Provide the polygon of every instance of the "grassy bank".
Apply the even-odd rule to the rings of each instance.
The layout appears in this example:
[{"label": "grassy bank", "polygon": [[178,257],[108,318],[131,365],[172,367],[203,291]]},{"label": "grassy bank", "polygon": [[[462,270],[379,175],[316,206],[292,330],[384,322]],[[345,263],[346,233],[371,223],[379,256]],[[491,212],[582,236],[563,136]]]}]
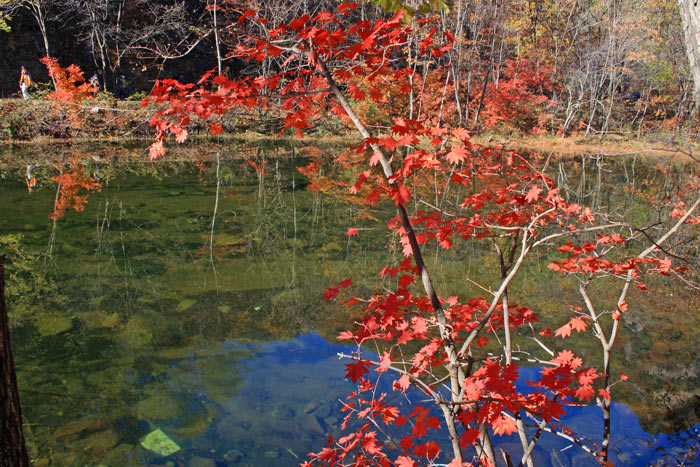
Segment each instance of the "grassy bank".
[{"label": "grassy bank", "polygon": [[[153,139],[153,131],[148,122],[157,109],[154,105],[143,107],[140,100],[117,100],[106,96],[83,102],[81,106],[70,106],[43,99],[22,100],[17,98],[0,99],[0,143],[25,144],[55,144],[60,142],[83,143],[98,140],[102,142],[122,142],[127,139],[149,141]],[[637,154],[655,157],[670,157],[688,160],[700,152],[700,145],[681,134],[657,133],[640,136],[636,134],[582,135],[562,137],[545,134],[536,135],[492,133],[473,135],[473,141],[478,144],[491,146],[499,144],[515,150],[570,156],[586,154],[610,157]],[[253,110],[245,113],[230,113],[217,121],[224,129],[224,133],[214,138],[219,141],[227,139],[252,142],[270,140],[282,140],[299,141],[293,133],[288,131],[278,136],[283,128],[282,118],[267,112]],[[358,136],[353,132],[348,132],[333,118],[321,118],[313,126],[320,129],[303,139],[307,142],[326,144],[351,144],[358,141]],[[194,122],[188,129],[192,139],[202,138],[210,139],[207,126],[201,122]]]}]

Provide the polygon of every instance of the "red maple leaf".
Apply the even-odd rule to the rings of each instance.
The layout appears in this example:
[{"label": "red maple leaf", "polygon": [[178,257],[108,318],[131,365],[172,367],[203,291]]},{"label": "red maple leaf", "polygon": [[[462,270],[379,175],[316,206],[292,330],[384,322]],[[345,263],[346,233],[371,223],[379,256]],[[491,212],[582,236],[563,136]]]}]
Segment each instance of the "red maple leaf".
[{"label": "red maple leaf", "polygon": [[578,332],[581,332],[586,330],[587,325],[585,321],[580,317],[575,317],[570,320],[569,325],[570,327]]},{"label": "red maple leaf", "polygon": [[569,323],[568,323],[563,326],[555,330],[555,336],[559,336],[563,339],[570,336],[571,334],[571,327]]},{"label": "red maple leaf", "polygon": [[517,430],[516,422],[513,418],[505,416],[501,414],[491,421],[491,423],[494,433],[501,435],[509,435],[516,432]]},{"label": "red maple leaf", "polygon": [[575,394],[578,399],[583,400],[587,400],[594,396],[595,392],[592,386],[590,385],[583,385],[577,389]]},{"label": "red maple leaf", "polygon": [[209,129],[210,133],[213,135],[217,135],[223,132],[223,127],[220,125],[213,123],[211,123]]},{"label": "red maple leaf", "polygon": [[395,463],[395,467],[415,467],[416,465],[414,461],[413,460],[406,456],[400,456],[396,459]]},{"label": "red maple leaf", "polygon": [[337,286],[332,286],[334,287],[327,288],[325,292],[323,294],[324,299],[327,301],[331,301],[335,299],[339,293],[339,290]]},{"label": "red maple leaf", "polygon": [[349,378],[355,383],[365,374],[369,372],[368,368],[371,364],[371,362],[363,360],[358,360],[357,362],[345,364],[346,368],[346,378]]},{"label": "red maple leaf", "polygon": [[411,193],[405,185],[399,185],[392,193],[392,197],[397,205],[404,204],[409,201],[411,197]]},{"label": "red maple leaf", "polygon": [[461,146],[453,146],[450,150],[445,157],[447,161],[453,164],[457,164],[465,160],[468,154],[468,150]]},{"label": "red maple leaf", "polygon": [[538,199],[539,195],[542,191],[539,187],[535,185],[528,192],[525,198],[527,202],[532,203]]},{"label": "red maple leaf", "polygon": [[380,358],[379,363],[379,367],[375,370],[379,373],[382,373],[387,371],[391,365],[391,358],[389,353],[385,351],[384,352]]}]

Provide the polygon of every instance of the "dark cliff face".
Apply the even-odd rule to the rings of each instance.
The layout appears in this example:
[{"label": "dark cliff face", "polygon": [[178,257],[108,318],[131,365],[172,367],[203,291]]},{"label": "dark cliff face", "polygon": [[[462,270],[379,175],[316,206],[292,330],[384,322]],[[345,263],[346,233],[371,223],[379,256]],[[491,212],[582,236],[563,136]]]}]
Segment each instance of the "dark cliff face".
[{"label": "dark cliff face", "polygon": [[[0,32],[0,97],[20,97],[19,82],[21,66],[25,66],[35,84],[34,91],[38,90],[42,83],[51,83],[45,66],[38,60],[46,54],[42,37],[34,18],[24,10],[12,18],[9,22],[11,32]],[[202,74],[216,66],[216,57],[213,45],[204,41],[197,49],[183,58],[172,60],[139,59],[127,56],[123,59],[121,67],[113,72],[108,70],[101,79],[108,91],[115,91],[119,77],[123,75],[127,90],[129,94],[141,91],[149,92],[156,79],[174,78],[182,82],[196,82]],[[86,81],[101,68],[92,56],[88,43],[79,41],[80,35],[76,25],[71,23],[71,19],[62,19],[60,23],[48,21],[47,28],[51,56],[57,58],[61,66],[76,64],[83,70]],[[228,61],[230,68],[239,68]]]}]

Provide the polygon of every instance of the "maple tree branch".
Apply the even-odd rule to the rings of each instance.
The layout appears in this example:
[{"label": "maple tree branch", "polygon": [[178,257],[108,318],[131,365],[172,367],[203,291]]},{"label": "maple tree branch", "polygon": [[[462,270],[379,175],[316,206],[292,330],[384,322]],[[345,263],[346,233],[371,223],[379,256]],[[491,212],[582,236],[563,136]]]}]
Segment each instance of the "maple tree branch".
[{"label": "maple tree branch", "polygon": [[398,368],[392,365],[387,365],[377,361],[364,359],[356,355],[350,355],[342,353],[337,353],[337,357],[359,361],[365,361],[377,366],[377,367],[384,368],[409,377],[414,385],[418,387],[431,397],[437,404],[444,399],[437,393],[427,384],[418,378],[414,376],[408,371]]},{"label": "maple tree branch", "polygon": [[[424,263],[416,237],[404,205],[399,202],[397,208],[402,225],[411,245],[414,260],[419,271],[425,292],[429,298],[439,325],[441,338],[449,360],[448,370],[450,374],[452,399],[456,399],[460,393],[460,382],[464,379],[458,356],[447,325],[447,321],[439,299],[435,291],[427,269]],[[372,136],[351,106],[338,86],[330,72],[324,60],[316,56],[314,59],[320,70],[322,75],[328,83],[333,93],[362,136],[367,139]],[[462,454],[456,429],[454,425],[454,414],[450,414],[446,419],[455,457],[458,461],[462,462]],[[392,178],[394,174],[391,164],[377,144],[371,143],[371,147],[374,152],[379,155],[379,160],[389,185],[394,185]]]},{"label": "maple tree branch", "polygon": [[531,323],[528,323],[529,326],[533,334],[532,340],[533,340],[551,356],[553,357],[554,356],[554,352],[550,349],[536,337],[534,328]]},{"label": "maple tree branch", "polygon": [[[669,238],[676,233],[681,226],[687,221],[700,204],[700,197],[698,197],[694,203],[678,221],[663,235],[654,243],[639,254],[637,258],[642,259],[644,258],[660,246]],[[618,306],[624,302],[633,278],[632,270],[628,271],[626,280],[618,300]],[[613,324],[613,328],[610,339],[610,346],[614,342],[617,334],[619,320],[616,320]]]},{"label": "maple tree branch", "polygon": [[[556,208],[551,208],[535,217],[530,223],[527,228],[522,228],[523,232],[523,237],[521,241],[521,252],[517,260],[506,278],[502,281],[501,285],[495,294],[491,304],[485,314],[475,328],[471,332],[460,348],[459,354],[463,355],[489,319],[495,309],[508,285],[519,269],[532,246],[527,247],[528,233],[538,220],[554,210]],[[462,387],[462,396],[465,389]]]},{"label": "maple tree branch", "polygon": [[[598,459],[598,456],[591,448],[586,445],[579,439],[560,430],[554,429],[546,424],[542,427],[542,431],[543,430],[565,439],[575,444],[589,454]],[[533,427],[539,428],[542,423],[535,420],[538,424]],[[530,425],[528,426],[534,426]]]}]

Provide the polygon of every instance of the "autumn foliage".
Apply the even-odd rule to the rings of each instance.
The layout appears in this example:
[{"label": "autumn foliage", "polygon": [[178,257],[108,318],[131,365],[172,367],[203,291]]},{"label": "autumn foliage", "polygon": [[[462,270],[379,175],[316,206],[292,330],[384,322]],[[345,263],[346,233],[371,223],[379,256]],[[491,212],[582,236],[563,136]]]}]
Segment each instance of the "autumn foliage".
[{"label": "autumn foliage", "polygon": [[[281,108],[285,127],[302,136],[320,114],[331,113],[363,137],[356,147],[336,159],[354,177],[349,180],[324,179],[313,162],[302,169],[317,190],[342,191],[372,205],[393,205],[397,214],[387,225],[401,244],[404,259],[379,271],[385,287],[366,297],[352,297],[353,283],[348,279],[328,288],[322,296],[358,310],[362,316],[355,328],[341,333],[340,339],[356,343],[356,350],[347,357],[346,375],[358,388],[344,401],[344,435],[310,457],[304,465],[374,465],[406,467],[420,465],[495,465],[495,438],[517,433],[522,450],[509,462],[532,465],[531,452],[545,430],[551,432],[604,463],[608,461],[609,421],[601,423],[604,438],[598,444],[582,440],[558,421],[566,408],[595,401],[609,415],[612,385],[628,377],[612,373],[607,356],[601,365],[588,365],[574,349],[558,348],[558,339],[592,330],[608,357],[621,319],[629,307],[626,300],[629,284],[644,289],[646,275],[680,272],[657,246],[682,225],[693,222],[698,203],[679,205],[668,232],[647,249],[626,250],[626,245],[643,237],[624,220],[569,200],[543,168],[544,160],[498,147],[483,147],[472,142],[468,130],[458,125],[450,103],[451,87],[448,57],[456,38],[440,26],[440,15],[424,8],[425,15],[406,15],[402,9],[373,22],[360,19],[357,3],[344,3],[335,10],[306,15],[267,31],[264,36],[251,33],[267,22],[253,10],[243,13],[227,30],[240,35],[235,57],[252,62],[275,57],[280,65],[268,74],[231,80],[210,71],[196,85],[167,80],[159,82],[149,99],[165,107],[150,120],[159,134],[150,151],[152,159],[164,154],[164,138],[170,133],[183,142],[193,118],[206,120],[241,107]],[[547,124],[542,116],[553,88],[549,68],[522,60],[508,62],[499,83],[485,87],[485,113],[488,124],[524,118],[535,131]],[[509,302],[508,289],[531,253],[544,248],[561,255],[549,265],[551,270],[577,279],[582,303],[568,306],[560,327],[553,331],[539,326],[537,307]],[[421,251],[430,245],[446,250],[476,240],[490,240],[497,261],[496,286],[483,286],[484,296],[444,297],[433,282]],[[601,278],[617,280],[621,290],[616,304],[597,303],[588,296],[588,285]],[[524,360],[542,367],[526,389],[517,383]],[[425,401],[405,409],[386,391]],[[515,342],[519,339],[537,342],[539,353],[524,350]],[[457,202],[439,202],[449,193],[459,193]],[[430,434],[444,432],[447,442],[438,444]],[[350,226],[347,235],[361,235],[359,226]],[[212,123],[213,135],[222,130]]]},{"label": "autumn foliage", "polygon": [[58,219],[62,217],[68,209],[72,209],[79,212],[84,210],[87,202],[87,192],[96,191],[100,191],[101,187],[101,183],[85,171],[86,169],[82,162],[86,155],[77,153],[71,157],[66,170],[59,166],[60,174],[50,178],[58,184],[58,188],[53,210],[50,216],[51,219]]},{"label": "autumn foliage", "polygon": [[48,97],[57,102],[69,105],[68,110],[71,121],[75,126],[79,126],[82,122],[79,116],[77,107],[84,100],[92,97],[96,89],[85,81],[82,70],[77,65],[72,64],[65,68],[61,67],[56,59],[48,56],[41,58],[41,62],[47,67],[48,72],[55,84],[55,91],[51,92]]},{"label": "autumn foliage", "polygon": [[77,65],[72,64],[64,68],[60,66],[55,58],[47,56],[40,60],[46,66],[50,76],[55,80],[55,84],[56,90],[49,95],[49,97],[63,103],[72,104],[78,104],[83,100],[92,97],[95,90],[90,84],[86,82],[81,69]]}]

